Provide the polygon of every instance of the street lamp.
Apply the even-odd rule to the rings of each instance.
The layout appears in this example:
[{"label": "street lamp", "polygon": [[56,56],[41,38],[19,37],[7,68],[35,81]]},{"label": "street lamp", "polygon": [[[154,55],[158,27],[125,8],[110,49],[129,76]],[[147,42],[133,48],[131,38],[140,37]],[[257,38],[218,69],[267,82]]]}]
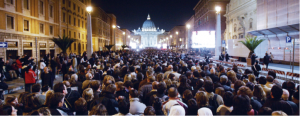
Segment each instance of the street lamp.
[{"label": "street lamp", "polygon": [[114,47],[115,49],[114,50],[116,51],[116,44],[115,35],[115,31],[116,25],[112,25],[112,26],[114,33]]},{"label": "street lamp", "polygon": [[187,30],[187,35],[186,39],[187,37],[186,46],[187,52],[188,50],[190,46],[189,42],[190,44],[189,33],[191,25],[189,24],[187,24],[186,27],[188,31]]},{"label": "street lamp", "polygon": [[216,31],[215,46],[215,59],[218,59],[218,55],[222,54],[221,53],[221,16],[220,14],[221,8],[220,6],[216,6],[215,8],[217,16],[216,25]]},{"label": "street lamp", "polygon": [[177,36],[178,35],[178,31],[176,31]]},{"label": "street lamp", "polygon": [[93,7],[90,6],[86,7],[86,9],[87,13],[88,11],[87,16],[87,56],[89,59],[92,55],[93,51],[92,34],[92,29],[91,16],[92,8]]}]

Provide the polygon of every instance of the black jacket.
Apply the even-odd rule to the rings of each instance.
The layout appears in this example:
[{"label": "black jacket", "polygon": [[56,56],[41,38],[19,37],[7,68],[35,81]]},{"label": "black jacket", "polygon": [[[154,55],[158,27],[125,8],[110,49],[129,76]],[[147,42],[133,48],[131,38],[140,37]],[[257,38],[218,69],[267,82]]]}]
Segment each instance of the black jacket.
[{"label": "black jacket", "polygon": [[118,113],[119,111],[118,107],[118,103],[115,99],[115,98],[114,94],[109,92],[104,91],[103,90],[101,95],[100,95],[101,97],[97,99],[94,99],[90,105],[90,108],[92,108],[92,107],[101,103],[106,107],[108,114],[109,115],[113,115]]},{"label": "black jacket", "polygon": [[71,90],[71,88],[67,88],[68,93],[65,98],[68,100],[66,101],[65,101],[69,106],[69,107],[71,111],[75,111],[75,104],[74,106],[75,101],[79,99],[81,96],[79,92],[75,90]]},{"label": "black jacket", "polygon": [[278,99],[280,100],[276,99],[271,99],[267,100],[264,104],[263,107],[269,107],[274,111],[281,110],[287,114],[287,115],[291,115],[293,114],[293,110],[291,106],[285,101]]},{"label": "black jacket", "polygon": [[209,74],[211,75],[207,75],[212,79],[213,83],[219,82],[219,77],[218,79],[217,75],[213,74]]},{"label": "black jacket", "polygon": [[251,57],[251,64],[252,66],[255,62],[255,59],[259,56],[253,55]]},{"label": "black jacket", "polygon": [[265,64],[269,64],[270,57],[267,55],[265,57],[264,55],[263,62]]}]

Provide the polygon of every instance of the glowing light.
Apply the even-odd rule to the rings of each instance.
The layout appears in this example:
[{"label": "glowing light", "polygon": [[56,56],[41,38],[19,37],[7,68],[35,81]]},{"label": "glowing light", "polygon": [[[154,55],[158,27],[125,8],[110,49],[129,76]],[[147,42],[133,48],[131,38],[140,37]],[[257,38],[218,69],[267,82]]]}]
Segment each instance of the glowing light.
[{"label": "glowing light", "polygon": [[215,48],[215,31],[193,31],[192,36],[192,48]]},{"label": "glowing light", "polygon": [[172,35],[170,35],[170,38],[172,38]]},{"label": "glowing light", "polygon": [[114,26],[113,24],[112,28],[116,28],[115,24]]},{"label": "glowing light", "polygon": [[221,7],[220,6],[216,6],[215,9],[217,12],[218,14],[221,10]]},{"label": "glowing light", "polygon": [[186,26],[189,30],[191,26],[188,24]]},{"label": "glowing light", "polygon": [[124,35],[127,33],[123,32],[123,36]]},{"label": "glowing light", "polygon": [[87,12],[90,13],[92,12],[92,8],[93,7],[89,6],[87,7],[86,8]]},{"label": "glowing light", "polygon": [[178,36],[178,31],[176,33]]}]

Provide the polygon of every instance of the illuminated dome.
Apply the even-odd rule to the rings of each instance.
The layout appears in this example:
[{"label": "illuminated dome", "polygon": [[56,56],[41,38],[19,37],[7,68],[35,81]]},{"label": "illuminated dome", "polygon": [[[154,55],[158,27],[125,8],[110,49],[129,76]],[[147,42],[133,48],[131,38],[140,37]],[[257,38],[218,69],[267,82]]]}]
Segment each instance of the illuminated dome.
[{"label": "illuminated dome", "polygon": [[150,18],[151,20],[149,13],[147,19],[143,24],[142,31],[156,31],[156,28],[154,22],[151,21]]}]

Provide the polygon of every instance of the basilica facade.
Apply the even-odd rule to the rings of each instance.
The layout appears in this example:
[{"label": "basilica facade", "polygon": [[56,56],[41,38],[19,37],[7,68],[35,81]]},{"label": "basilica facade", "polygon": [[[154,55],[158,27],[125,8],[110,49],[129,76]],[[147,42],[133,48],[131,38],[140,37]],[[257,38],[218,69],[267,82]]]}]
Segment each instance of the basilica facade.
[{"label": "basilica facade", "polygon": [[142,48],[152,48],[157,47],[157,41],[158,41],[157,39],[158,35],[162,34],[166,31],[162,29],[160,31],[160,29],[155,27],[155,25],[153,21],[152,22],[149,14],[147,18],[147,19],[143,24],[142,30],[141,28],[139,28],[136,30],[134,29],[133,31],[134,35],[140,35],[141,37],[141,44]]}]

